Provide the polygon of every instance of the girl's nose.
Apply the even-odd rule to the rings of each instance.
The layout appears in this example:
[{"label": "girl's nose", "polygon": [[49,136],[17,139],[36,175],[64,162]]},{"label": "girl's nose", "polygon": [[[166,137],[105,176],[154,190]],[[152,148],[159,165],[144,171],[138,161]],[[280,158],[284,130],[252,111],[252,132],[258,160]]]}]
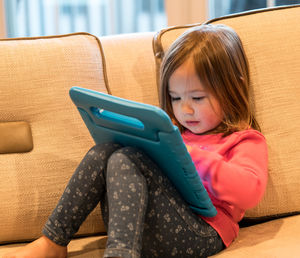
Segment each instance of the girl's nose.
[{"label": "girl's nose", "polygon": [[194,111],[190,104],[186,102],[185,102],[183,103],[182,104],[182,112],[185,114],[193,114],[194,112]]}]

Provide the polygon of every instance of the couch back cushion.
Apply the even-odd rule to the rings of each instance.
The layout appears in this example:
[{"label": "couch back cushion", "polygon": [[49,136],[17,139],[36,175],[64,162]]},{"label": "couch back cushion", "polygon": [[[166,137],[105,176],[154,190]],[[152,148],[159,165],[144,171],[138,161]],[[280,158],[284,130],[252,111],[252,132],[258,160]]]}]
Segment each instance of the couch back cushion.
[{"label": "couch back cushion", "polygon": [[[74,170],[86,152],[94,144],[77,110],[69,98],[69,88],[76,85],[105,92],[102,69],[103,65],[99,43],[95,37],[88,34],[82,33],[62,36],[20,39],[0,40],[0,123],[3,137],[10,138],[2,147],[0,157],[0,229],[0,243],[30,239],[38,237],[44,224],[57,202]],[[88,219],[80,230],[81,234],[86,234],[104,231],[104,227],[100,221],[99,208]],[[24,145],[13,149],[16,142]]]},{"label": "couch back cushion", "polygon": [[[216,19],[209,22],[214,24],[218,23],[225,24],[235,29],[242,39],[249,62],[257,118],[268,143],[269,153],[269,178],[266,192],[262,200],[257,207],[246,212],[246,217],[251,218],[263,217],[300,212],[300,112],[300,25],[299,21],[300,13],[300,6],[257,11]],[[192,25],[170,28],[159,32],[155,37],[154,48],[158,70],[163,54],[174,40]]]},{"label": "couch back cushion", "polygon": [[103,57],[105,61],[104,73],[105,73],[108,90],[113,95],[120,97],[153,105],[158,105],[158,95],[156,86],[155,69],[155,59],[153,55],[152,40],[155,33],[153,32],[148,32],[144,33],[138,33],[124,34],[112,36],[101,37],[100,39],[103,50]]}]

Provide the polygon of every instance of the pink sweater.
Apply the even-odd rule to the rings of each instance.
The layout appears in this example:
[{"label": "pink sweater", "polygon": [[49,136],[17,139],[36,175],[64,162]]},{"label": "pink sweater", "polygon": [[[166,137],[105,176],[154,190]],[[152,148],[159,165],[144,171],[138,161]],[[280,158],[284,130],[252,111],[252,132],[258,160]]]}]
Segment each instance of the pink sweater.
[{"label": "pink sweater", "polygon": [[238,223],[243,217],[246,210],[253,207],[258,204],[264,193],[267,182],[267,170],[268,158],[266,141],[263,135],[256,130],[251,129],[243,131],[236,132],[226,137],[222,138],[222,134],[210,135],[196,135],[187,130],[182,135],[183,139],[188,148],[193,161],[207,191],[212,201],[218,212],[216,216],[211,218],[207,217],[201,217],[218,232],[226,246],[229,246],[233,240],[237,237],[239,229]]}]

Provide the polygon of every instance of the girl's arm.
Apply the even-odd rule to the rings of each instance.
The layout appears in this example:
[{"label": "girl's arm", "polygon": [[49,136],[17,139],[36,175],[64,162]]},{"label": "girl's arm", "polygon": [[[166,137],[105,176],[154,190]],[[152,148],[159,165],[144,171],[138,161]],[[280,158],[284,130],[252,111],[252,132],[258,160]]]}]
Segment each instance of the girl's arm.
[{"label": "girl's arm", "polygon": [[217,153],[204,150],[193,147],[189,150],[199,174],[204,183],[209,190],[217,199],[222,200],[235,205],[242,209],[248,209],[254,207],[262,197],[266,187],[267,181],[267,164],[268,162],[267,147],[264,137],[258,133],[244,134],[236,141],[234,143],[232,147],[228,149],[224,156]]}]

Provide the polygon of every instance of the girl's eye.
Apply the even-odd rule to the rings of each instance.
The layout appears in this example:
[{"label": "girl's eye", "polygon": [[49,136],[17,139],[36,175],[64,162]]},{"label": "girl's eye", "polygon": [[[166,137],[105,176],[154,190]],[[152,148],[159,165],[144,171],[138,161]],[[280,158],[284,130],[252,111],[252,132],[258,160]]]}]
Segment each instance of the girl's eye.
[{"label": "girl's eye", "polygon": [[180,100],[180,97],[171,97],[171,101],[174,102],[172,101],[176,101]]},{"label": "girl's eye", "polygon": [[193,100],[198,101],[202,100],[206,97],[202,96],[200,97],[193,97]]}]

